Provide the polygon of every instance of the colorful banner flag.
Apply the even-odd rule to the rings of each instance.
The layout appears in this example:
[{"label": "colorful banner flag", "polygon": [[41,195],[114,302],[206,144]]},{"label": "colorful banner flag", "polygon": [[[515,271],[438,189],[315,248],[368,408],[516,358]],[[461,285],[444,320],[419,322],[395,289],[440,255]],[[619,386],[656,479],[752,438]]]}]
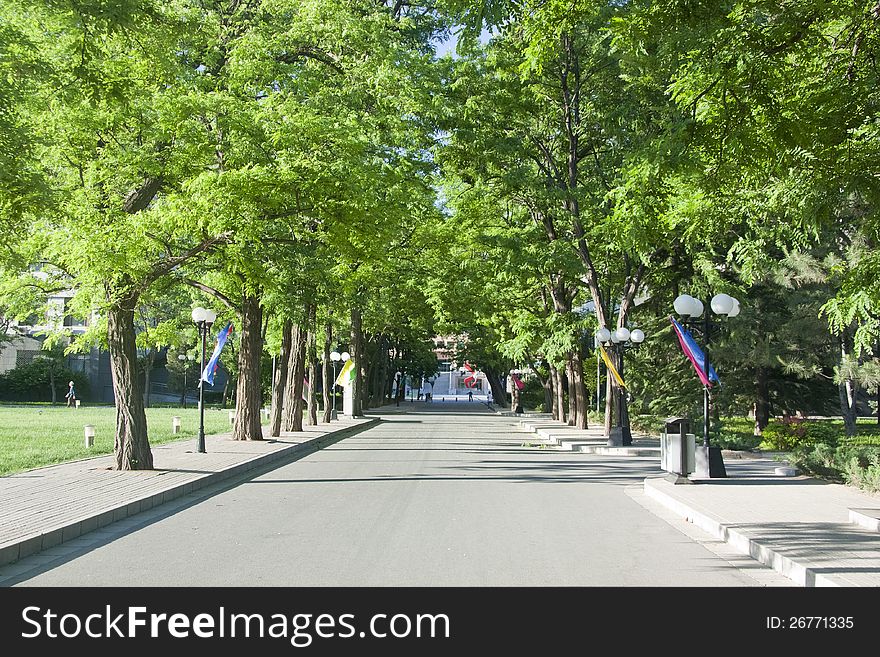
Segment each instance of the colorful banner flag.
[{"label": "colorful banner flag", "polygon": [[704,353],[697,344],[691,333],[672,317],[670,315],[669,319],[673,325],[683,351],[692,364],[698,375],[700,380],[704,386],[711,387],[713,381],[720,384],[720,380],[710,363],[708,380],[704,371],[704,364],[705,358]]},{"label": "colorful banner flag", "polygon": [[474,368],[467,362],[465,362],[464,367],[469,373],[464,379],[464,385],[469,388],[474,388],[476,385],[477,380],[476,380]]},{"label": "colorful banner flag", "polygon": [[608,370],[612,375],[617,384],[621,388],[627,388],[621,376],[614,365],[613,362],[602,345],[599,345],[600,354]]},{"label": "colorful banner flag", "polygon": [[353,359],[349,359],[345,363],[336,380],[336,385],[345,387],[351,385],[355,377],[355,368]]},{"label": "colorful banner flag", "polygon": [[232,324],[230,323],[227,327],[220,332],[217,337],[217,343],[210,359],[201,375],[201,379],[211,385],[213,385],[215,375],[219,367],[219,356],[232,331]]},{"label": "colorful banner flag", "polygon": [[520,379],[518,375],[514,374],[512,374],[512,379],[518,390],[523,390],[525,386],[525,385]]}]

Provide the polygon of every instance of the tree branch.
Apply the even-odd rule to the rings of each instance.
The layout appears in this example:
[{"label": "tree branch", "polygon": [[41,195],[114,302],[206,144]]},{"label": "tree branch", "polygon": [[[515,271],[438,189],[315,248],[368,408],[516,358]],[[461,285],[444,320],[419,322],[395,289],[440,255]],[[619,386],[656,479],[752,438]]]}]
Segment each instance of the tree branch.
[{"label": "tree branch", "polygon": [[301,58],[312,59],[331,68],[340,74],[344,74],[344,70],[338,62],[338,58],[330,53],[322,52],[316,48],[311,46],[302,46],[293,51],[284,53],[277,56],[276,60],[282,63],[289,64],[294,64]]},{"label": "tree branch", "polygon": [[190,286],[200,290],[216,298],[229,308],[240,314],[241,312],[241,308],[233,303],[225,294],[214,288],[192,279],[184,278],[181,281]]},{"label": "tree branch", "polygon": [[167,258],[155,264],[142,280],[140,286],[140,290],[143,291],[151,283],[157,279],[169,273],[174,269],[198,254],[208,252],[214,249],[217,245],[227,243],[232,234],[231,230],[207,239],[177,256]]},{"label": "tree branch", "polygon": [[150,203],[155,197],[162,185],[162,179],[159,177],[147,177],[138,189],[130,191],[123,203],[123,211],[130,214],[136,213],[148,207]]}]

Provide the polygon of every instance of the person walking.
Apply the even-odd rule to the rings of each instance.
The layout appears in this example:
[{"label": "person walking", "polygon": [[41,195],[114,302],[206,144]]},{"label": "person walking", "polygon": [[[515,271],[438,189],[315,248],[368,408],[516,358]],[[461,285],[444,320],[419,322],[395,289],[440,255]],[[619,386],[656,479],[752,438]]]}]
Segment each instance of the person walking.
[{"label": "person walking", "polygon": [[473,392],[474,391],[470,390],[468,392],[468,399],[471,403],[473,400]]},{"label": "person walking", "polygon": [[69,389],[65,396],[67,399],[67,407],[76,407],[76,396],[74,386],[74,382],[70,380],[69,385]]}]

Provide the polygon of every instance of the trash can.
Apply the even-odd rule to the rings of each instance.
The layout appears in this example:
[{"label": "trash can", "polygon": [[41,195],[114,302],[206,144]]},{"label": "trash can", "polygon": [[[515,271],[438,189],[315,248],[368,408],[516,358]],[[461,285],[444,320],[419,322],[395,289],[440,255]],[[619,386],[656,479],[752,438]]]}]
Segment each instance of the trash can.
[{"label": "trash can", "polygon": [[661,437],[661,468],[665,471],[682,478],[695,471],[695,436],[690,431],[690,422],[689,418],[673,417],[665,421],[663,433]]}]

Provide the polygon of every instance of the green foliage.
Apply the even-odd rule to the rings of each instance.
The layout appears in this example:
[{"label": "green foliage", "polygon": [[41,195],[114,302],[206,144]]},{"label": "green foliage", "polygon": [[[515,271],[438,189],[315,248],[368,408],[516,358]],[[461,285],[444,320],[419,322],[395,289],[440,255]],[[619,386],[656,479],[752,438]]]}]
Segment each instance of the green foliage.
[{"label": "green foliage", "polygon": [[837,444],[836,433],[823,428],[821,424],[797,417],[789,416],[779,420],[772,420],[762,432],[762,448],[775,451],[791,451],[797,448],[812,445],[819,443],[833,445]]},{"label": "green foliage", "polygon": [[654,414],[635,414],[630,416],[630,425],[632,430],[637,433],[641,433],[652,436],[658,436],[662,433],[666,417]]},{"label": "green foliage", "polygon": [[0,399],[7,401],[52,401],[52,383],[54,382],[56,400],[65,403],[64,396],[67,391],[69,381],[74,381],[77,398],[88,401],[89,395],[89,381],[86,375],[80,372],[74,372],[49,358],[36,358],[29,363],[24,364],[0,375]]},{"label": "green foliage", "polygon": [[880,492],[880,446],[860,446],[844,445],[836,447],[828,444],[818,444],[813,446],[804,446],[794,451],[789,457],[792,464],[804,472],[834,481],[850,484],[872,493]]},{"label": "green foliage", "polygon": [[847,483],[858,487],[871,493],[880,493],[880,450],[875,448],[862,456],[851,456],[845,461],[842,472],[843,478]]},{"label": "green foliage", "polygon": [[527,378],[524,382],[525,386],[520,393],[520,402],[526,412],[542,412],[544,409],[544,388],[539,378],[535,376]]},{"label": "green foliage", "polygon": [[712,439],[712,443],[724,449],[743,451],[751,451],[758,447],[761,442],[761,436],[754,436],[754,420],[746,417],[723,417],[720,430],[717,436]]}]

